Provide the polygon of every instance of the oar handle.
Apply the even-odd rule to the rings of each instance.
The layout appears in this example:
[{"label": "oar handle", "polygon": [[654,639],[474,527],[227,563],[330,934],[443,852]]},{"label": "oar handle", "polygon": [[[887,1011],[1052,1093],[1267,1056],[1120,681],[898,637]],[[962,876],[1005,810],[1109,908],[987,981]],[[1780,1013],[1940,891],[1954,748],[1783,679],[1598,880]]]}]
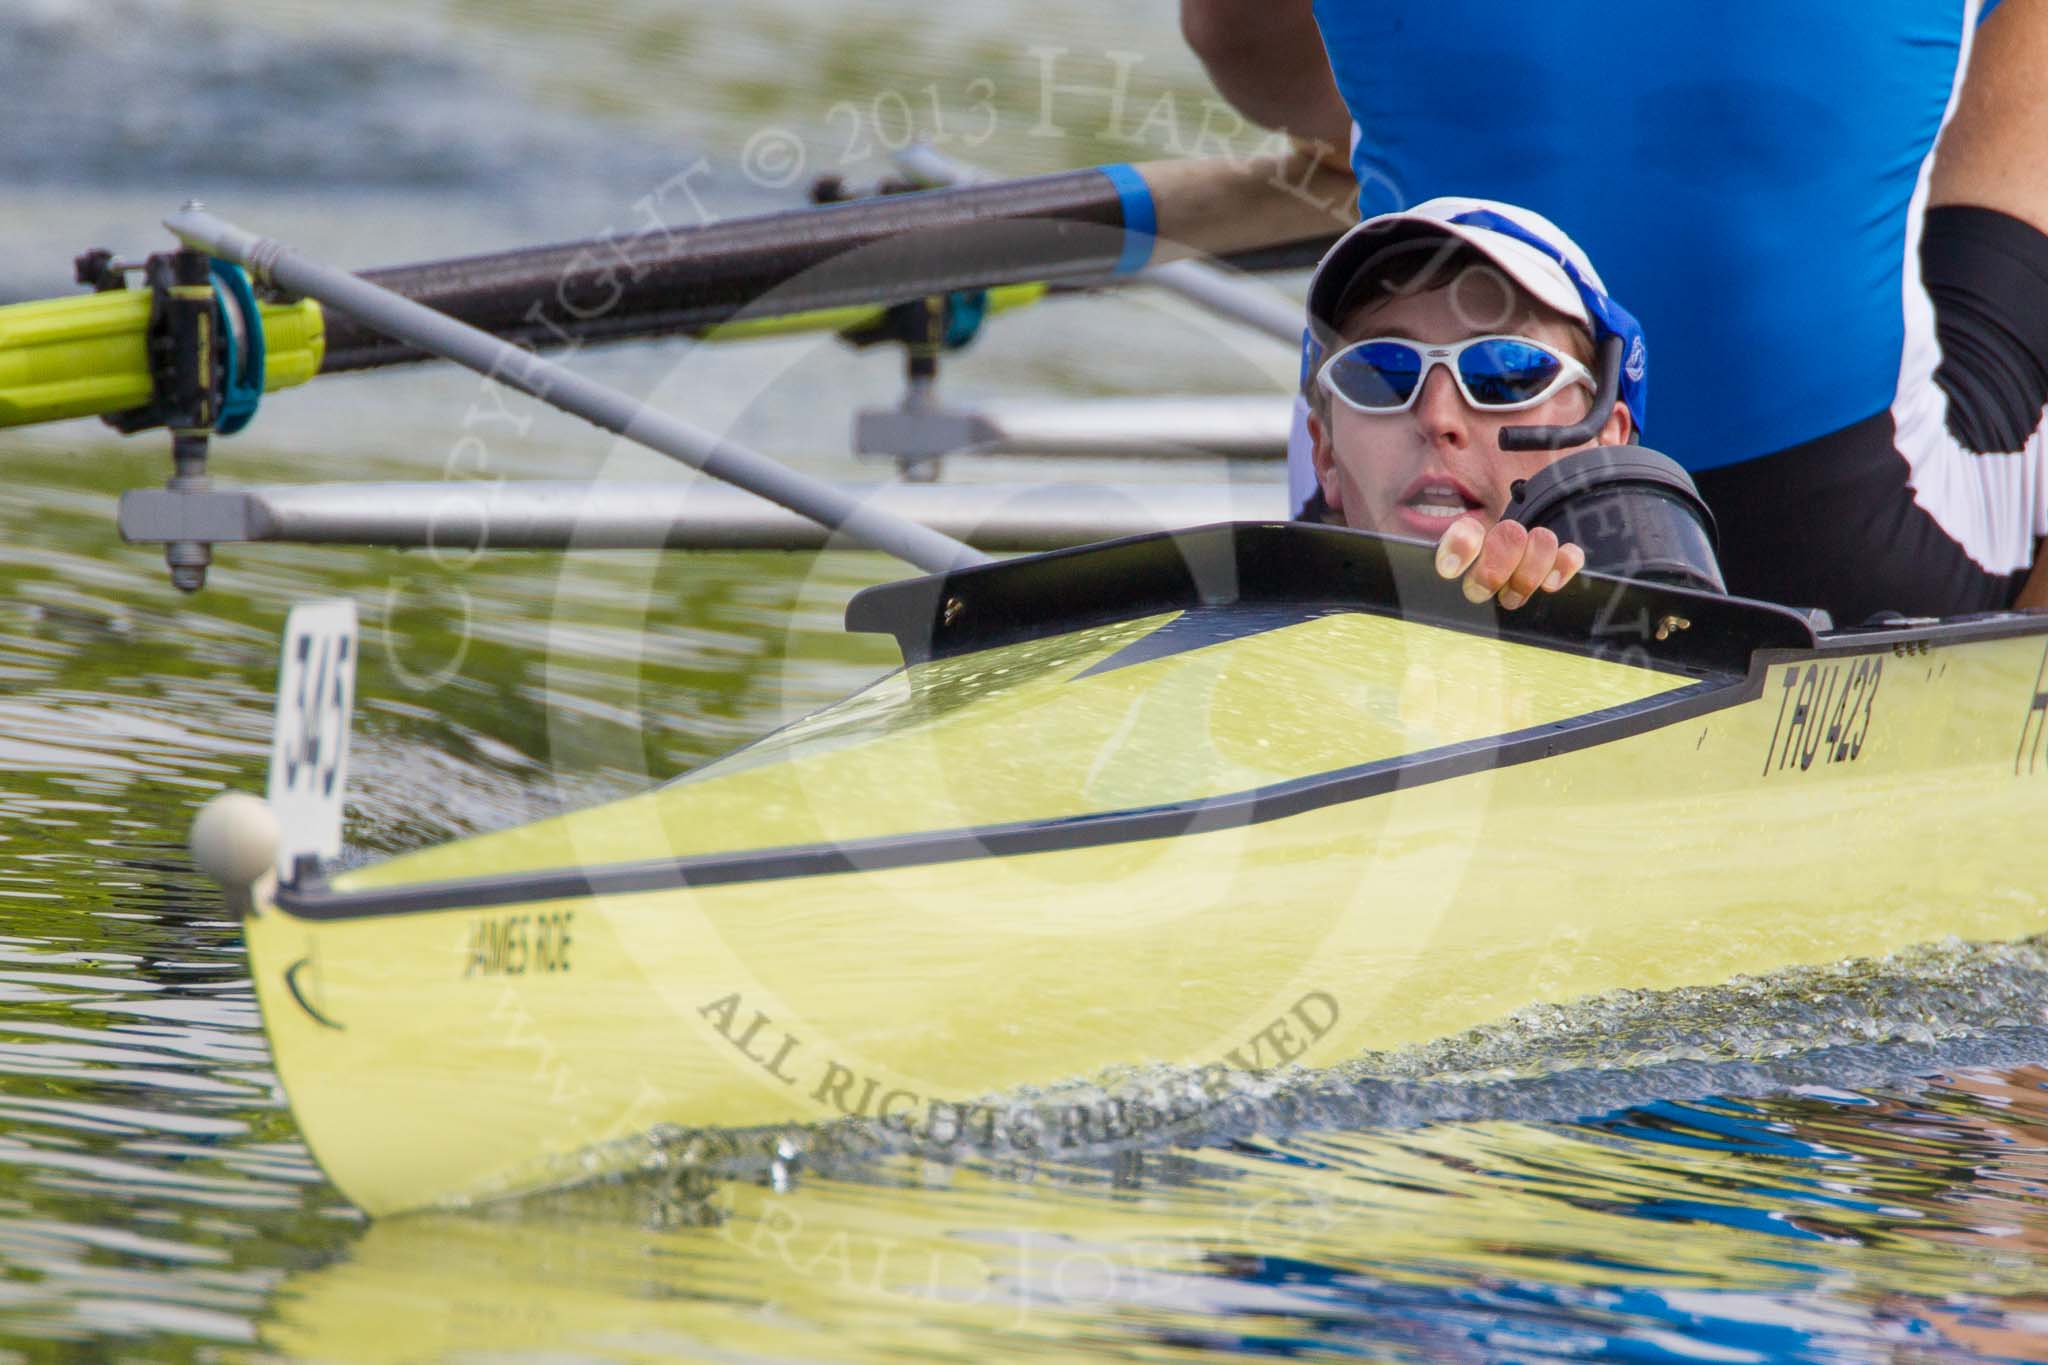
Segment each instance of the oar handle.
[{"label": "oar handle", "polygon": [[1343,232],[1357,221],[1357,181],[1347,172],[1298,147],[1283,155],[1241,159],[1227,157],[1154,161],[1133,166],[1149,189],[1156,211],[1161,251],[1154,263],[1196,254],[1219,256]]}]

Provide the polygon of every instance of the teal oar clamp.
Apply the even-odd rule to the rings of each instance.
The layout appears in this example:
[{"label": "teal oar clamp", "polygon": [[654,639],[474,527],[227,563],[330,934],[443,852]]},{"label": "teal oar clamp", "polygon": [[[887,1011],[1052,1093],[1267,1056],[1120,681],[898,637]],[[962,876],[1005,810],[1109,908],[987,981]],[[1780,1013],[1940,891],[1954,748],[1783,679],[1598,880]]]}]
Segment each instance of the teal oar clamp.
[{"label": "teal oar clamp", "polygon": [[[106,415],[103,420],[126,435],[157,427],[170,429],[174,471],[166,486],[173,492],[200,492],[210,488],[207,466],[211,437],[241,431],[254,416],[266,380],[266,354],[260,309],[248,278],[239,267],[188,248],[150,256],[141,268],[152,299],[145,335],[152,399],[141,407]],[[166,544],[165,555],[173,584],[185,592],[203,586],[212,555],[207,541],[176,541]],[[108,252],[93,251],[78,258],[78,279],[102,291],[125,288],[128,267],[113,260]]]},{"label": "teal oar clamp", "polygon": [[[267,384],[267,349],[260,305],[247,274],[235,263],[192,253],[161,253],[136,266],[114,260],[111,253],[97,248],[76,258],[77,279],[101,292],[127,289],[127,274],[139,270],[152,297],[146,337],[153,394],[149,404],[105,417],[108,424],[128,435],[159,426],[229,435],[243,431],[254,417]],[[213,320],[209,327],[197,322],[210,304]]]},{"label": "teal oar clamp", "polygon": [[233,263],[210,257],[210,270],[216,286],[215,305],[221,358],[218,410],[214,431],[220,435],[233,435],[244,429],[256,414],[266,384],[266,350],[261,312],[254,290],[245,272]]},{"label": "teal oar clamp", "polygon": [[890,306],[874,321],[839,331],[840,338],[858,349],[885,343],[899,343],[907,347],[953,351],[964,349],[978,337],[989,312],[989,297],[987,289],[972,289],[916,298]]},{"label": "teal oar clamp", "polygon": [[988,292],[984,289],[956,291],[944,296],[944,349],[959,350],[965,348],[977,337],[988,314]]},{"label": "teal oar clamp", "polygon": [[912,299],[889,307],[876,322],[840,332],[841,338],[857,348],[895,342],[904,348],[906,389],[889,437],[881,446],[869,447],[856,438],[857,455],[886,455],[894,460],[901,478],[907,482],[932,482],[939,476],[941,454],[960,448],[967,415],[944,410],[937,401],[936,390],[940,354],[965,348],[976,338],[990,309],[987,290],[975,289]]}]

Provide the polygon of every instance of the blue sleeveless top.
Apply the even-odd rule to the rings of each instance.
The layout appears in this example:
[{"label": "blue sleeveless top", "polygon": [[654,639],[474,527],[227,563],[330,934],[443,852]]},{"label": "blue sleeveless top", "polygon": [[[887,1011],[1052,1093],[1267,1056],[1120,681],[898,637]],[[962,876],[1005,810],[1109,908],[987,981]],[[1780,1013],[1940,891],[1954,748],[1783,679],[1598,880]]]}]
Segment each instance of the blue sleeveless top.
[{"label": "blue sleeveless top", "polygon": [[1908,206],[1951,99],[1967,32],[1998,0],[1654,0],[1620,8],[1605,0],[1510,5],[1494,0],[1313,0],[1330,62],[1360,135],[1353,159],[1366,216],[1452,193],[1506,200],[1549,216],[1586,250],[1614,297],[1643,322],[1654,380],[1645,440],[1695,470],[1763,455],[1836,431],[1887,409],[1898,386]]}]

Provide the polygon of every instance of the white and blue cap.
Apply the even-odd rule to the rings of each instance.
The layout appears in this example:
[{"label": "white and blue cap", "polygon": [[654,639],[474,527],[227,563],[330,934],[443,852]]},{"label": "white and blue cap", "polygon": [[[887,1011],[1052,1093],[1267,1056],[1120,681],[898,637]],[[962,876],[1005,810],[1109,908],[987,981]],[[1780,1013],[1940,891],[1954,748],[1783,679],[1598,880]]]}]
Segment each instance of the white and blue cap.
[{"label": "white and blue cap", "polygon": [[1414,276],[1417,245],[1450,237],[1471,247],[1539,302],[1588,328],[1597,346],[1611,336],[1623,343],[1619,392],[1641,440],[1647,392],[1647,350],[1640,323],[1611,298],[1586,253],[1550,220],[1532,211],[1496,201],[1459,197],[1438,197],[1404,211],[1374,216],[1355,225],[1326,253],[1313,276],[1308,293],[1308,325],[1304,339],[1304,388],[1324,358],[1343,342],[1336,329],[1340,321],[1398,268]]}]

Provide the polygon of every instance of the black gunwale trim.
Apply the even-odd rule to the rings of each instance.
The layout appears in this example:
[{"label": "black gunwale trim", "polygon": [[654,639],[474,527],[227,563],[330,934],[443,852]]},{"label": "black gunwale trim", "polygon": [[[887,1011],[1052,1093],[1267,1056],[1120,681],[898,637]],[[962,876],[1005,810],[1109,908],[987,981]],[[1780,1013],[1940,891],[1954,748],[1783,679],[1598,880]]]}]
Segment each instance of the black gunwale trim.
[{"label": "black gunwale trim", "polygon": [[[1584,571],[1557,594],[1543,594],[1515,611],[1466,601],[1459,584],[1436,573],[1433,548],[1425,542],[1338,527],[1289,522],[1233,522],[1136,536],[872,586],[854,595],[845,610],[848,630],[893,634],[907,665],[1190,607],[1272,603],[1321,604],[1699,677],[1745,673],[1756,648],[1811,648],[1816,636],[1806,615],[1772,604]],[[1666,620],[1686,625],[1660,633],[1657,624]]]},{"label": "black gunwale trim", "polygon": [[1765,670],[1759,665],[1747,673],[1687,683],[1665,693],[1544,724],[1195,801],[1052,819],[881,837],[833,845],[808,845],[472,878],[343,892],[323,885],[278,888],[277,908],[303,920],[347,920],[447,910],[476,910],[560,900],[810,877],[1121,844],[1248,826],[1495,768],[1514,766],[1628,737],[1751,701],[1761,694]]},{"label": "black gunwale trim", "polygon": [[[1926,642],[1934,646],[2048,634],[2048,613],[2037,609],[1993,612],[1957,617],[1842,629],[1818,635],[1814,651],[1827,654],[1877,652],[1896,644]],[[1801,651],[1771,650],[1773,659],[1795,655]]]}]

